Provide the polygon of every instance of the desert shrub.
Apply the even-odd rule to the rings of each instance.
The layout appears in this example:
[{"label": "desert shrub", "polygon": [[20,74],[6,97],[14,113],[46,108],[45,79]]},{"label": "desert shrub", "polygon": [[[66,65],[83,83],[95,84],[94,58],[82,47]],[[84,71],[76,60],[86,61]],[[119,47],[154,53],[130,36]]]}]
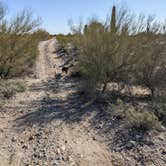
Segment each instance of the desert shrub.
[{"label": "desert shrub", "polygon": [[123,103],[121,100],[118,100],[117,105],[112,105],[113,115],[114,116],[119,119],[123,119],[125,123],[125,126],[128,128],[140,129],[144,131],[155,129],[158,130],[161,128],[161,123],[156,115],[151,111],[139,108],[137,108],[128,104],[128,105]]},{"label": "desert shrub", "polygon": [[34,39],[38,40],[36,41],[41,41],[50,39],[51,37],[51,36],[46,30],[42,29],[37,29],[32,35]]},{"label": "desert shrub", "polygon": [[132,19],[132,15],[130,16],[127,11],[123,11],[116,13],[116,6],[113,7],[112,15],[110,23],[102,23],[97,20],[92,20],[81,30],[80,26],[77,31],[75,29],[75,34],[77,34],[78,39],[75,44],[80,48],[80,54],[78,66],[78,69],[84,77],[83,89],[88,93],[92,93],[99,89],[101,89],[103,93],[106,91],[108,83],[114,81],[126,81],[129,74],[132,66],[135,62],[137,57],[135,55],[133,51],[133,42],[134,38],[129,35],[129,25]]},{"label": "desert shrub", "polygon": [[137,111],[130,109],[127,113],[125,118],[128,122],[127,126],[138,129],[147,130],[155,129],[159,130],[161,126],[161,123],[159,121],[157,116],[155,116],[155,114],[151,112],[145,111]]},{"label": "desert shrub", "polygon": [[1,78],[3,78],[17,76],[29,70],[27,69],[31,69],[32,66],[35,60],[35,59],[37,52],[37,46],[35,41],[32,36],[24,35],[19,36],[15,35],[8,34],[4,34],[3,36],[2,34],[0,40],[2,44],[0,47],[0,56],[1,60],[0,65],[0,74]]},{"label": "desert shrub", "polygon": [[25,87],[23,82],[18,81],[6,80],[1,80],[0,83],[0,96],[1,100],[4,99],[8,99],[14,96],[16,93],[25,91]]},{"label": "desert shrub", "polygon": [[57,39],[61,46],[61,47],[65,48],[67,45],[67,44],[72,42],[75,36],[75,35],[68,33],[70,34],[64,35],[65,34],[60,34],[56,35],[56,39]]},{"label": "desert shrub", "polygon": [[9,78],[26,74],[32,72],[36,57],[38,53],[38,47],[37,49],[38,43],[39,41],[45,39],[43,38],[48,38],[48,33],[42,30],[38,30],[37,28],[40,24],[40,19],[36,18],[38,19],[33,18],[33,13],[28,10],[24,10],[18,14],[15,18],[13,18],[10,20],[6,20],[4,16],[5,16],[5,8],[1,2],[0,4],[0,57],[0,78]]},{"label": "desert shrub", "polygon": [[164,103],[158,102],[155,102],[151,103],[149,107],[151,107],[148,109],[152,109],[151,110],[159,119],[165,126],[166,124],[166,105],[164,101]]},{"label": "desert shrub", "polygon": [[132,77],[136,78],[136,80],[137,84],[141,85],[150,89],[151,90],[151,94],[152,96],[156,95],[155,92],[158,88],[164,88],[166,84],[166,77],[165,79],[166,71],[166,67],[165,69],[166,64],[165,53],[166,49],[165,44],[165,39],[161,37],[160,36],[160,35],[149,33],[151,34],[144,34],[136,36],[136,50],[138,51],[135,51],[137,56],[139,57],[137,62],[135,66],[135,68],[133,72],[134,76]]}]

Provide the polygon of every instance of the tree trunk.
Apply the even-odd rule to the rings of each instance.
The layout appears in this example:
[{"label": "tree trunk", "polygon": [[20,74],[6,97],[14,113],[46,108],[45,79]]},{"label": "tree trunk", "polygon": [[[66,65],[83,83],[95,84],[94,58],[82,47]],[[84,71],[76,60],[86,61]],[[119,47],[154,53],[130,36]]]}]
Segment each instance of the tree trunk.
[{"label": "tree trunk", "polygon": [[152,100],[155,96],[155,92],[154,88],[150,88],[151,92],[151,94]]}]

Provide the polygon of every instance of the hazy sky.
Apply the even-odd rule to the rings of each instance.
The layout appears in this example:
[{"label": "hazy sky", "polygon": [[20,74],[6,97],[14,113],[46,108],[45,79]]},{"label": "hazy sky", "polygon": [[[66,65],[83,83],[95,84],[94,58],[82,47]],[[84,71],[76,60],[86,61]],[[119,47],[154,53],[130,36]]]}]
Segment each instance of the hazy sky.
[{"label": "hazy sky", "polygon": [[[68,33],[70,29],[68,25],[68,19],[72,19],[74,23],[77,23],[80,19],[81,18],[85,21],[89,19],[92,16],[96,16],[104,20],[109,12],[113,4],[119,4],[120,0],[1,0],[3,1],[7,4],[9,13],[8,11],[9,16],[12,16],[19,11],[25,8],[30,8],[37,15],[41,17],[43,21],[42,28],[44,28],[51,33]],[[162,20],[166,18],[166,0],[123,0],[127,5],[130,10],[136,13],[138,13],[142,12],[146,14],[155,14],[158,19]]]}]

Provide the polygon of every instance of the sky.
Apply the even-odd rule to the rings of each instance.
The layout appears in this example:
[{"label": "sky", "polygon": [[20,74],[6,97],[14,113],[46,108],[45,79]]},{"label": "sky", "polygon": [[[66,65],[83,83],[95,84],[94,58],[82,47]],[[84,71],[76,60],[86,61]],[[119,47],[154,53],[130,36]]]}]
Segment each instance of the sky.
[{"label": "sky", "polygon": [[16,13],[25,8],[31,9],[33,11],[34,15],[39,16],[42,18],[42,23],[41,28],[45,29],[46,30],[52,34],[64,33],[66,34],[70,32],[70,28],[68,24],[69,20],[73,20],[72,21],[77,24],[81,19],[84,23],[85,22],[92,17],[97,17],[101,20],[105,19],[108,13],[110,13],[112,5],[114,4],[118,4],[122,2],[127,5],[128,9],[135,13],[154,14],[158,20],[164,20],[166,17],[166,0],[1,0],[7,5],[8,9],[8,17],[13,17]]}]

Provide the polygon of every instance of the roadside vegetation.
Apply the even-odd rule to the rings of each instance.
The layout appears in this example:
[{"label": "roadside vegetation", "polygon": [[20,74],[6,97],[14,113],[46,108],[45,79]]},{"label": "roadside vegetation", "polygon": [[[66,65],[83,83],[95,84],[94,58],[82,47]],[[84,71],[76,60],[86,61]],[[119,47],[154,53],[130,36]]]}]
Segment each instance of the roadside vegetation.
[{"label": "roadside vegetation", "polygon": [[[104,22],[101,22],[97,19],[93,19],[83,26],[81,23],[79,27],[71,26],[73,34],[69,36],[58,36],[59,41],[68,42],[69,39],[79,50],[79,59],[75,70],[81,74],[82,78],[81,91],[87,96],[97,101],[101,100],[105,102],[115,104],[116,100],[120,99],[124,102],[129,102],[132,108],[128,107],[122,106],[122,111],[115,107],[114,107],[116,114],[121,119],[125,119],[131,128],[132,127],[145,129],[159,129],[164,124],[165,114],[165,105],[166,73],[166,35],[165,22],[159,22],[153,16],[137,15],[130,13],[127,9],[114,7],[113,5],[111,17]],[[146,102],[147,106],[156,105],[152,108],[139,108],[133,107],[133,102],[139,104],[140,100]],[[140,91],[139,95],[133,93],[133,87]],[[117,89],[112,87],[111,83],[116,84]],[[140,92],[146,91],[146,94]],[[74,36],[72,40],[70,36]],[[156,108],[157,105],[160,109]]]},{"label": "roadside vegetation", "polygon": [[32,73],[34,68],[35,62],[38,52],[38,45],[39,41],[44,40],[49,38],[49,33],[41,29],[39,29],[39,25],[41,24],[41,19],[39,18],[35,18],[33,17],[33,13],[29,10],[24,10],[19,13],[13,18],[9,19],[11,20],[6,19],[7,12],[7,8],[4,3],[0,2],[0,94],[1,98],[5,98],[7,99],[11,97],[17,92],[19,92],[21,87],[21,91],[24,89],[21,84],[16,81],[11,81],[9,80],[14,79],[17,77],[21,77],[26,76]]},{"label": "roadside vegetation", "polygon": [[17,94],[15,93],[24,92],[26,88],[25,87],[25,83],[23,81],[13,80],[0,80],[0,107],[3,107],[3,105],[5,102],[7,100],[11,98],[15,95]]},{"label": "roadside vegetation", "polygon": [[75,35],[74,35],[70,33],[66,35],[63,34],[59,34],[55,35],[55,36],[62,47],[65,48],[66,47],[68,43],[75,41],[74,40]]},{"label": "roadside vegetation", "polygon": [[6,19],[6,8],[2,2],[0,4],[0,44],[1,42],[0,49],[0,78],[10,78],[27,74],[31,72],[32,72],[33,65],[34,66],[37,55],[38,48],[37,47],[39,41],[45,39],[49,37],[49,34],[43,30],[38,29],[39,26],[41,22],[42,21],[38,18],[33,18],[33,15],[31,11],[27,10],[26,9],[17,14],[16,17],[9,20]]}]

